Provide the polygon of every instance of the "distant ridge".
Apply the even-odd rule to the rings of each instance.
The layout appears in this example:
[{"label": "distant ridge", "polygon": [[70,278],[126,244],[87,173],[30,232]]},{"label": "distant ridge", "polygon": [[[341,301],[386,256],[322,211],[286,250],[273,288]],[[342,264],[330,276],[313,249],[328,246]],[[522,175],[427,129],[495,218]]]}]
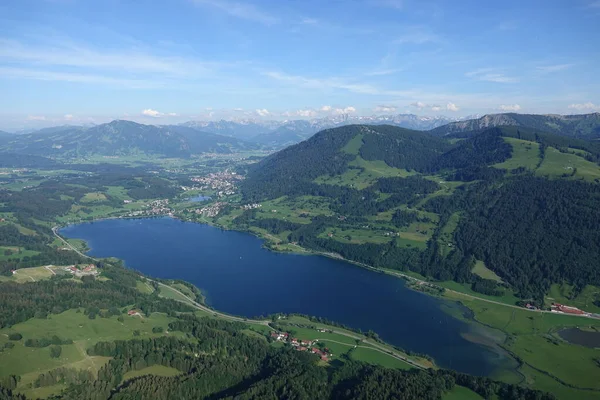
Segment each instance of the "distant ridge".
[{"label": "distant ridge", "polygon": [[544,115],[509,113],[504,113],[500,114],[489,114],[477,119],[452,122],[431,130],[432,134],[442,136],[458,133],[479,131],[486,128],[502,126],[515,126],[534,129],[541,131],[558,134],[565,136],[585,138],[593,138],[600,137],[600,113],[596,113],[575,115],[560,115],[552,114]]},{"label": "distant ridge", "polygon": [[124,120],[116,120],[109,123],[98,125],[91,127],[71,126],[48,128],[33,133],[18,135],[12,135],[0,143],[0,151],[45,156],[69,156],[76,157],[87,156],[96,154],[113,156],[117,155],[150,154],[168,157],[187,157],[199,153],[228,153],[239,150],[256,148],[256,146],[231,137],[202,132],[196,129],[179,126],[162,126],[146,125]]}]

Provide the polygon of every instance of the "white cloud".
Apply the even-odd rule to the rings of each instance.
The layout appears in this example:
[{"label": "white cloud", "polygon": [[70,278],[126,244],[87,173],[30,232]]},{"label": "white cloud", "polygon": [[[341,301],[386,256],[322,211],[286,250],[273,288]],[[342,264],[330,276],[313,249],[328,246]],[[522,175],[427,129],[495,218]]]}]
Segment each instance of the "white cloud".
[{"label": "white cloud", "polygon": [[83,73],[59,72],[43,70],[21,69],[23,68],[0,67],[0,76],[8,77],[46,81],[58,81],[82,83],[101,85],[108,85],[138,89],[160,88],[165,86],[165,83],[154,80],[126,79],[108,77],[110,76]]},{"label": "white cloud", "polygon": [[298,109],[300,110],[292,111],[287,111],[282,113],[283,116],[288,117],[305,117],[305,118],[317,116],[318,112],[312,109]]},{"label": "white cloud", "polygon": [[568,106],[569,109],[573,109],[581,111],[600,111],[600,105],[597,105],[591,102],[586,103],[572,104]]},{"label": "white cloud", "polygon": [[241,112],[244,111],[243,108],[234,108],[233,111],[237,112]]},{"label": "white cloud", "polygon": [[516,77],[507,76],[497,69],[493,68],[483,68],[479,69],[465,73],[465,76],[472,78],[476,80],[500,83],[515,83],[519,81]]},{"label": "white cloud", "polygon": [[169,113],[166,114],[166,115],[171,117],[175,117],[179,115],[178,114],[173,112]]},{"label": "white cloud", "polygon": [[260,116],[263,117],[267,116],[271,114],[267,109],[255,109],[256,113]]},{"label": "white cloud", "polygon": [[397,109],[397,107],[390,105],[380,105],[374,108],[374,112],[391,113],[395,112]]},{"label": "white cloud", "polygon": [[432,111],[436,112],[441,110],[442,108],[442,107],[437,105],[433,105],[431,108]]},{"label": "white cloud", "polygon": [[198,5],[204,5],[212,7],[221,11],[233,17],[249,20],[261,23],[265,25],[272,25],[280,22],[279,18],[259,9],[251,4],[226,0],[193,0],[194,3]]},{"label": "white cloud", "polygon": [[514,104],[510,105],[501,105],[497,108],[499,108],[499,110],[513,112],[519,111],[521,108],[522,107],[518,104]]},{"label": "white cloud", "polygon": [[428,105],[422,102],[418,101],[410,104],[411,106],[416,108],[421,109],[428,107]]},{"label": "white cloud", "polygon": [[460,108],[455,104],[451,102],[449,102],[448,104],[447,102],[446,109],[449,111],[455,112],[459,111]]},{"label": "white cloud", "polygon": [[350,92],[362,94],[377,95],[400,96],[407,96],[413,94],[413,92],[407,91],[402,91],[383,89],[368,84],[348,82],[337,77],[320,79],[318,78],[310,78],[299,76],[289,75],[281,72],[267,71],[262,74],[275,80],[299,86],[318,90],[331,89],[345,90]]},{"label": "white cloud", "polygon": [[18,41],[0,38],[0,60],[48,66],[66,66],[80,68],[84,67],[96,69],[108,69],[120,72],[138,72],[155,73],[171,75],[182,75],[192,73],[197,74],[207,72],[213,65],[195,60],[186,59],[179,57],[162,57],[149,54],[138,49],[128,49],[121,51],[114,51],[98,50],[67,40],[35,44],[25,44]]},{"label": "white cloud", "polygon": [[571,64],[559,64],[555,65],[537,66],[536,69],[540,72],[549,73],[562,71],[570,68],[574,66],[576,64],[569,63]]},{"label": "white cloud", "polygon": [[142,111],[142,115],[152,117],[159,117],[163,114],[162,113],[156,110],[150,109],[146,109]]},{"label": "white cloud", "polygon": [[45,121],[47,117],[43,116],[29,115],[27,118],[27,120],[32,121]]},{"label": "white cloud", "polygon": [[328,105],[325,105],[321,107],[320,110],[324,112],[328,112],[332,110],[332,107]]},{"label": "white cloud", "polygon": [[341,108],[335,108],[337,109],[333,110],[334,114],[339,115],[354,113],[356,112],[356,108],[352,106],[347,106],[349,107]]},{"label": "white cloud", "polygon": [[74,119],[74,116],[71,114],[66,114],[65,113],[64,118],[66,121],[70,121]]}]

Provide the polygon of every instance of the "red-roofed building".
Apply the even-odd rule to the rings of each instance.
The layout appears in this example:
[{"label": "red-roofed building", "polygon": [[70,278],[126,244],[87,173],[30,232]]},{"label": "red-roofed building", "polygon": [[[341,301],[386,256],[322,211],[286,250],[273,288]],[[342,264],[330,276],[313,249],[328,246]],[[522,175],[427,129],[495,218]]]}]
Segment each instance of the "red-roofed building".
[{"label": "red-roofed building", "polygon": [[299,351],[306,351],[307,349],[307,348],[302,346],[298,346],[297,349]]}]

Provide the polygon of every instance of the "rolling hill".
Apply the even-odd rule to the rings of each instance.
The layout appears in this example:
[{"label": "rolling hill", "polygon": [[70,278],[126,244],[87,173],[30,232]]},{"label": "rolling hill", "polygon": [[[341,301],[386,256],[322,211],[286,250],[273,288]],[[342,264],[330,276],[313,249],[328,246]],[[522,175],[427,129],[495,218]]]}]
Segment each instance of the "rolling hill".
[{"label": "rolling hill", "polygon": [[[519,297],[541,300],[553,283],[568,282],[580,290],[587,284],[600,284],[600,276],[592,266],[598,264],[600,251],[600,234],[593,226],[600,226],[600,153],[595,142],[513,127],[492,128],[458,141],[391,126],[352,125],[323,131],[303,142],[271,155],[251,168],[242,186],[243,197],[249,202],[259,202],[265,206],[259,210],[248,210],[234,220],[241,228],[256,227],[278,235],[281,240],[299,244],[315,250],[339,254],[348,259],[381,267],[411,270],[429,278],[469,283],[474,290],[487,294],[516,293]],[[472,273],[477,262],[482,262],[504,282],[500,285]],[[283,209],[290,210],[284,214],[267,211]]]},{"label": "rolling hill", "polygon": [[430,131],[433,135],[441,136],[469,132],[477,132],[491,127],[504,126],[512,126],[535,129],[540,131],[558,134],[566,136],[585,138],[596,138],[600,137],[600,113],[596,113],[579,115],[541,115],[509,113],[497,114],[486,115],[481,118],[454,122],[435,128]]},{"label": "rolling hill", "polygon": [[195,129],[178,126],[172,127],[161,127],[150,125],[144,125],[129,121],[116,120],[109,123],[95,126],[88,128],[75,126],[71,127],[45,129],[40,132],[14,136],[0,147],[1,151],[16,153],[55,157],[87,156],[96,154],[109,156],[142,154],[172,157],[188,157],[193,154],[210,152],[219,153],[227,153],[239,150],[257,147],[234,138],[202,132]]}]

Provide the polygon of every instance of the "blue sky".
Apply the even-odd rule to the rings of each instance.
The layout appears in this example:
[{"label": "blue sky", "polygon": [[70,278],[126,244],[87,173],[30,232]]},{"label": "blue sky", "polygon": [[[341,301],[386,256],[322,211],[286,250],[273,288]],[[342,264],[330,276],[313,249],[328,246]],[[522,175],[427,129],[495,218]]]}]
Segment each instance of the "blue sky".
[{"label": "blue sky", "polygon": [[155,123],[172,123],[190,120],[245,118],[279,119],[308,118],[347,113],[358,115],[402,113],[457,116],[513,111],[528,113],[580,113],[600,111],[600,0],[417,1],[413,0],[153,0],[3,0],[0,9],[0,129],[107,121],[118,118]]}]

